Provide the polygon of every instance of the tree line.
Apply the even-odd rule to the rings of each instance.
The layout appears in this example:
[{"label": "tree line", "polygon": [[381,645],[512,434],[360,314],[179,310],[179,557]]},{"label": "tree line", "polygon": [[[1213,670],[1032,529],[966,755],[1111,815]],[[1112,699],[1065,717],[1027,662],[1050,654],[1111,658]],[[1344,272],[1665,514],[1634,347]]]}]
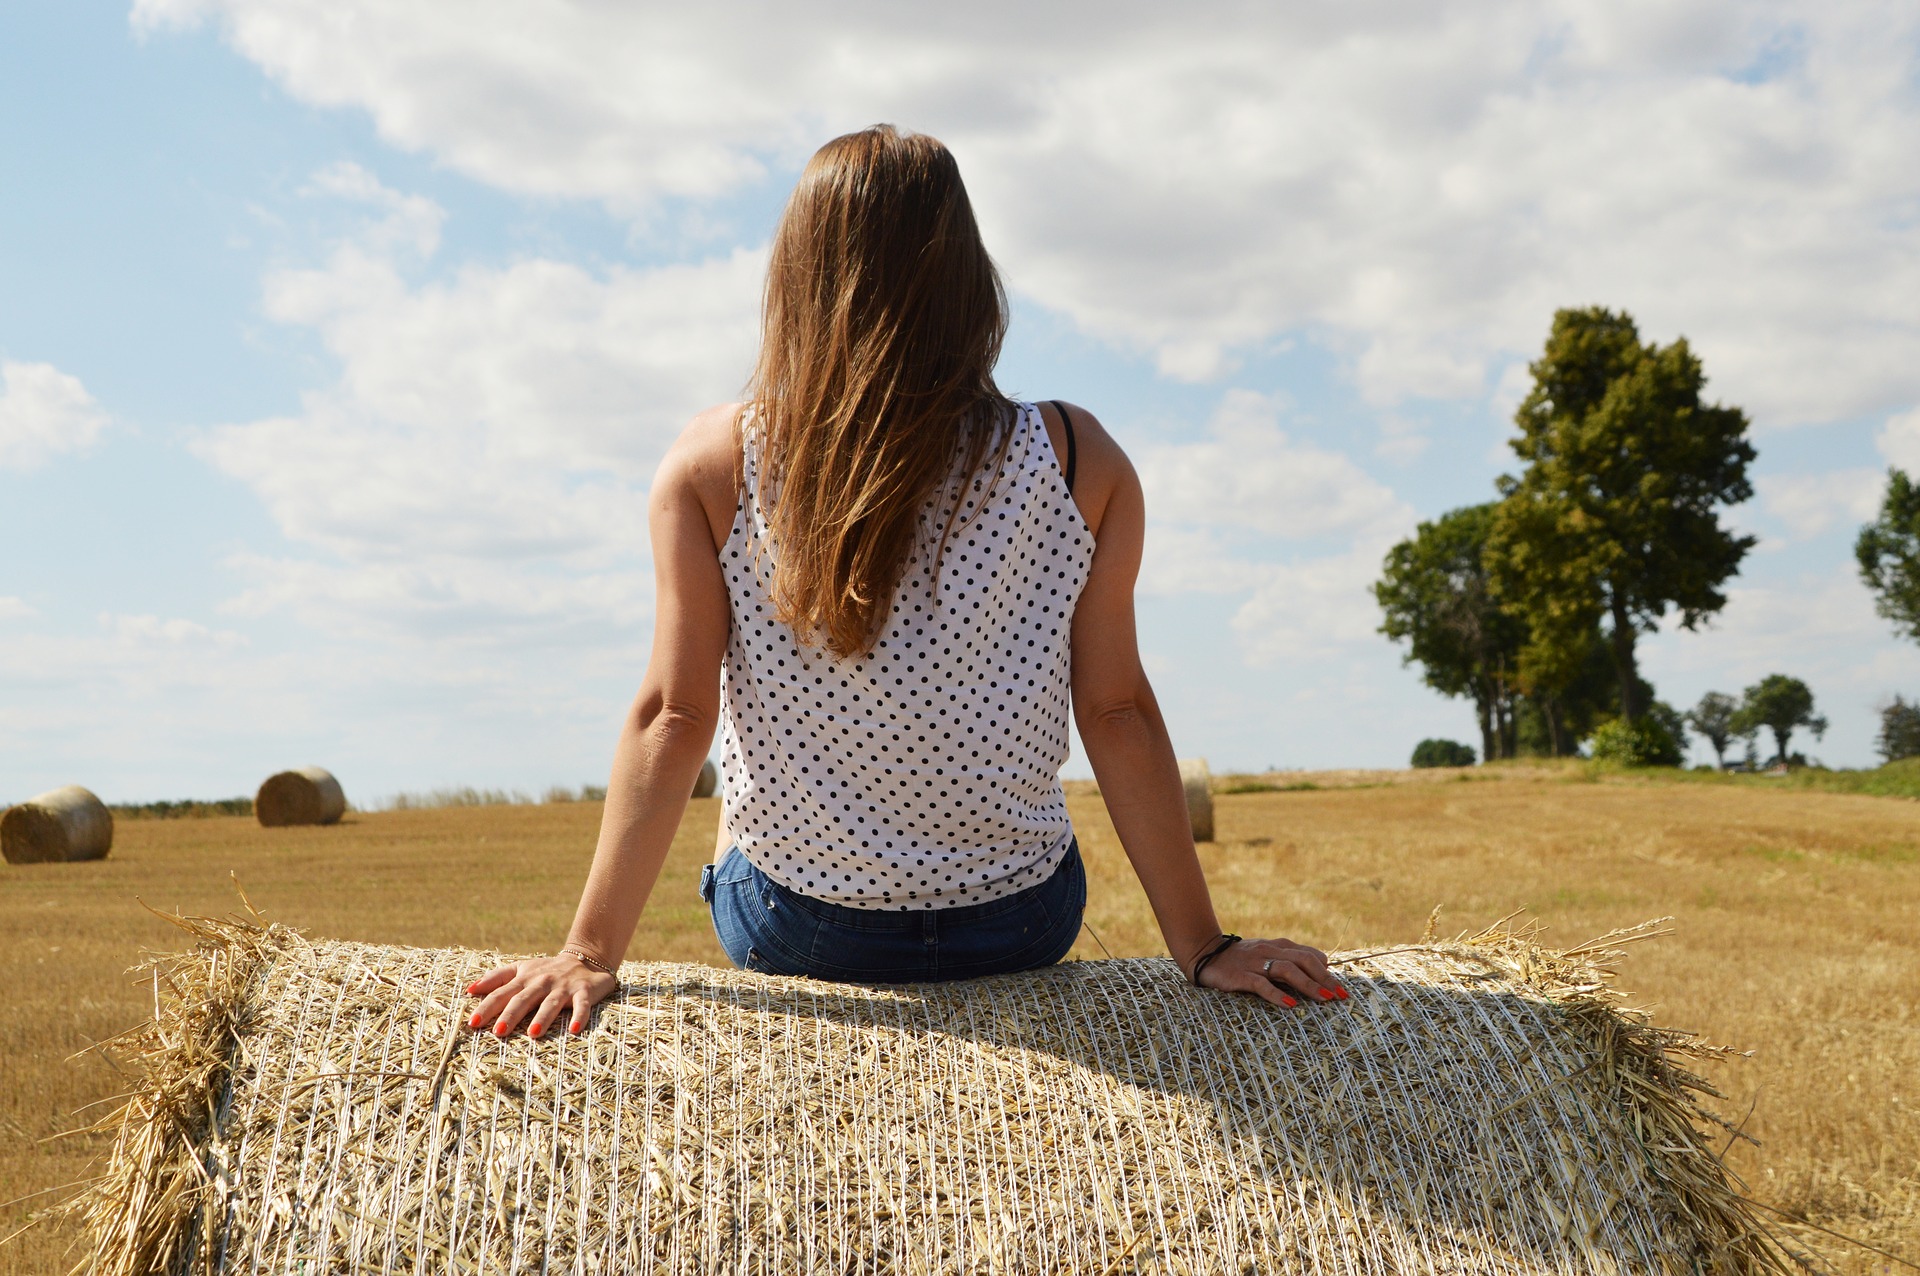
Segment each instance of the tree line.
[{"label": "tree line", "polygon": [[[1534,383],[1515,413],[1518,474],[1498,478],[1494,499],[1445,513],[1390,550],[1374,592],[1384,615],[1381,631],[1400,644],[1434,690],[1475,703],[1483,759],[1573,755],[1586,741],[1595,755],[1636,763],[1678,764],[1690,729],[1705,737],[1724,766],[1731,743],[1754,740],[1763,728],[1772,735],[1777,761],[1792,760],[1791,736],[1804,727],[1818,738],[1827,727],[1803,681],[1777,673],[1747,688],[1740,698],[1713,691],[1685,714],[1663,702],[1639,670],[1638,640],[1670,617],[1690,631],[1726,606],[1724,588],[1756,541],[1723,525],[1721,511],[1752,496],[1748,471],[1756,455],[1744,410],[1704,400],[1705,372],[1684,337],[1664,346],[1643,341],[1630,314],[1593,307],[1557,311],[1542,356],[1528,366]],[[1920,490],[1895,470],[1881,521],[1862,534],[1859,554],[1892,584],[1878,591],[1906,631],[1920,638]],[[1416,764],[1471,761],[1472,749],[1445,741],[1422,741]],[[1920,752],[1920,705],[1909,706],[1915,749]]]}]

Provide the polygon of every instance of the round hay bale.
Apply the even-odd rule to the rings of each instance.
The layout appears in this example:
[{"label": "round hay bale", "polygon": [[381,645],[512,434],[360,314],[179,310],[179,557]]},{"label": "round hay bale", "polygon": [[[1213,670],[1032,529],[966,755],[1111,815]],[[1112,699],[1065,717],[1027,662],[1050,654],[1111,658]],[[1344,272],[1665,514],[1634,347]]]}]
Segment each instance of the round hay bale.
[{"label": "round hay bale", "polygon": [[692,798],[709,798],[715,795],[718,785],[718,773],[712,759],[704,760],[692,793]]},{"label": "round hay bale", "polygon": [[1180,760],[1179,766],[1194,842],[1210,842],[1214,840],[1214,817],[1210,770],[1204,758]]},{"label": "round hay bale", "polygon": [[105,859],[109,854],[113,836],[113,818],[107,807],[91,791],[79,786],[67,786],[44,793],[7,810],[0,820],[0,851],[10,863],[63,862]]},{"label": "round hay bale", "polygon": [[128,1098],[105,1176],[72,1207],[88,1221],[95,1272],[615,1272],[656,1273],[1041,1272],[1478,1273],[1487,1276],[1747,1276],[1792,1270],[1727,1176],[1688,1069],[1712,1049],[1619,1009],[1605,987],[1607,952],[1553,953],[1508,933],[1337,958],[1352,1001],[1290,1013],[1249,997],[1191,988],[1169,959],[1091,961],[955,984],[866,987],[666,963],[629,963],[587,1032],[535,1040],[467,1030],[464,986],[501,955],[310,940],[281,927],[192,919],[203,946],[156,981],[160,1021],[127,1045],[147,1052],[148,1081]]},{"label": "round hay bale", "polygon": [[307,767],[275,774],[262,783],[255,800],[255,813],[260,825],[267,827],[334,824],[343,817],[347,805],[343,790],[333,775],[321,767]]}]

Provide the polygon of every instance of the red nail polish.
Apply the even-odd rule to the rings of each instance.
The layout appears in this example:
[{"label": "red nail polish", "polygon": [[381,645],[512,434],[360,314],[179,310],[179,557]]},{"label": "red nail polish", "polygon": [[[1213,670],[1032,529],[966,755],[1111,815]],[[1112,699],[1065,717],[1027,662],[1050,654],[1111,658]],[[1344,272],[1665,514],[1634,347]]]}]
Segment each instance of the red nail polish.
[{"label": "red nail polish", "polygon": [[529,1035],[533,1037],[539,1037],[543,1031],[540,1025],[536,1024],[529,1028]]},{"label": "red nail polish", "polygon": [[504,1038],[508,1033],[508,1029],[503,1025],[496,1025],[494,1031],[497,1036]]},{"label": "red nail polish", "polygon": [[1297,1007],[1297,1002],[1294,998],[1283,996],[1282,1000],[1284,1005],[1289,1008],[1293,1008]]},{"label": "red nail polish", "polygon": [[469,1023],[470,1029],[478,1029],[481,1025],[482,1020],[480,1015],[476,1014],[470,1018]]},{"label": "red nail polish", "polygon": [[1335,991],[1338,998],[1343,1000],[1348,999],[1349,995],[1348,991],[1343,986]]},{"label": "red nail polish", "polygon": [[1329,991],[1325,989],[1318,990],[1320,998],[1323,1000],[1329,1000],[1333,999],[1333,994]]}]

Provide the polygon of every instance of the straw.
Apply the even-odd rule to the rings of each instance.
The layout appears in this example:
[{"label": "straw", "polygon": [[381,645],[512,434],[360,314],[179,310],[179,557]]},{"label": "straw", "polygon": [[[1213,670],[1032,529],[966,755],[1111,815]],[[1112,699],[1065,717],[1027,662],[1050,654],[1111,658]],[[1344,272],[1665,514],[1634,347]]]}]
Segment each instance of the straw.
[{"label": "straw", "polygon": [[1620,934],[1569,955],[1510,928],[1345,960],[1348,1003],[1288,1013],[1247,997],[1192,989],[1166,959],[1101,960],[968,983],[867,988],[684,965],[630,963],[586,1034],[538,1041],[467,1032],[465,983],[501,959],[495,954],[310,941],[281,926],[184,918],[197,949],[155,968],[156,1020],[118,1043],[147,1060],[147,1082],[111,1124],[119,1134],[103,1179],[79,1202],[95,1246],[80,1270],[94,1273],[917,1272],[1580,1273],[1785,1273],[1795,1258],[1766,1230],[1712,1150],[1725,1131],[1698,1104],[1710,1091],[1689,1065],[1724,1052],[1624,1010],[1607,983]]}]

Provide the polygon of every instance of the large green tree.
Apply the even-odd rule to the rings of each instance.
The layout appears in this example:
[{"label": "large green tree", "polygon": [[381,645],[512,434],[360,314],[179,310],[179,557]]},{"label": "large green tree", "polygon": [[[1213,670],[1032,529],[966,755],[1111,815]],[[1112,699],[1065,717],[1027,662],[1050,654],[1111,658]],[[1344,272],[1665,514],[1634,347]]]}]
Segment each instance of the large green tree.
[{"label": "large green tree", "polygon": [[1829,725],[1825,717],[1816,713],[1813,694],[1804,681],[1781,674],[1772,674],[1746,689],[1741,705],[1732,722],[1733,731],[1740,734],[1754,733],[1764,727],[1773,734],[1776,744],[1776,762],[1785,763],[1790,759],[1790,739],[1793,731],[1804,726],[1819,740]]},{"label": "large green tree", "polygon": [[1704,370],[1683,337],[1666,346],[1642,343],[1632,317],[1598,307],[1556,312],[1543,356],[1529,366],[1535,383],[1515,414],[1520,433],[1511,445],[1525,467],[1518,477],[1503,477],[1485,559],[1495,595],[1526,622],[1530,637],[1520,659],[1522,677],[1546,687],[1576,671],[1592,627],[1604,621],[1624,719],[1634,721],[1651,702],[1637,671],[1636,639],[1672,610],[1688,630],[1725,605],[1720,586],[1735,572],[1755,538],[1736,535],[1719,524],[1719,508],[1751,497],[1747,469],[1756,454],[1746,436],[1748,420],[1739,408],[1701,402]]},{"label": "large green tree", "polygon": [[[1583,641],[1569,647],[1572,658],[1567,667],[1544,671],[1538,663],[1524,664],[1520,679],[1522,693],[1516,713],[1519,752],[1530,756],[1577,756],[1582,743],[1602,721],[1619,715],[1619,690],[1604,634],[1597,625],[1588,630]],[[1643,685],[1643,703],[1651,702],[1653,691]]]},{"label": "large green tree", "polygon": [[1726,749],[1738,733],[1734,726],[1741,703],[1726,693],[1710,691],[1705,693],[1695,707],[1684,715],[1686,724],[1708,741],[1716,755],[1717,764],[1724,770]]},{"label": "large green tree", "polygon": [[1875,596],[1876,610],[1906,636],[1920,640],[1920,490],[1902,469],[1889,469],[1887,486],[1876,521],[1863,527],[1856,541],[1855,552],[1862,579]]},{"label": "large green tree", "polygon": [[1419,525],[1414,536],[1390,549],[1374,591],[1385,617],[1380,631],[1408,646],[1405,662],[1422,664],[1425,683],[1445,695],[1474,698],[1485,760],[1514,755],[1513,707],[1515,663],[1525,636],[1523,625],[1501,609],[1491,596],[1483,555],[1495,508],[1489,503],[1455,510]]}]

